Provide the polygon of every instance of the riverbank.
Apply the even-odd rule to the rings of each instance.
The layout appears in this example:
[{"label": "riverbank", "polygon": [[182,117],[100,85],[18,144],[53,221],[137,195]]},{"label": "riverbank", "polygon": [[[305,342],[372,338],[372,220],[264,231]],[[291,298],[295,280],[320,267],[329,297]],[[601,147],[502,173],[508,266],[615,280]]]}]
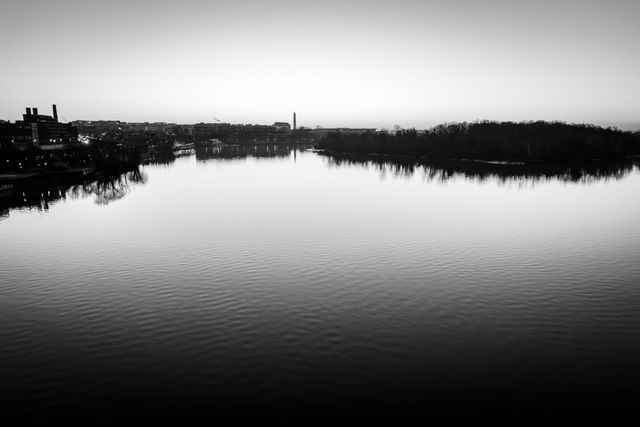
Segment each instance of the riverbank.
[{"label": "riverbank", "polygon": [[466,123],[442,124],[426,131],[400,130],[393,134],[382,132],[344,133],[329,133],[319,143],[319,148],[335,154],[374,154],[403,155],[417,157],[427,156],[431,158],[514,163],[546,163],[603,160],[614,160],[640,154],[640,136],[613,128],[603,128],[591,125],[579,125],[556,122],[476,122]]},{"label": "riverbank", "polygon": [[69,145],[54,149],[50,147],[32,147],[26,150],[4,147],[0,153],[0,182],[10,182],[39,180],[88,178],[92,177],[117,175],[137,168],[141,163],[141,151],[135,147],[125,146],[96,141],[88,145]]}]

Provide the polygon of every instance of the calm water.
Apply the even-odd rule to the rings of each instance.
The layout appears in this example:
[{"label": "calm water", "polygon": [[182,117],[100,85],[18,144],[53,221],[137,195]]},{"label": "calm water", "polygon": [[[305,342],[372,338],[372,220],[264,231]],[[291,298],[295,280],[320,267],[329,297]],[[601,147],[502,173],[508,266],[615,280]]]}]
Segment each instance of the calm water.
[{"label": "calm water", "polygon": [[40,199],[41,208],[6,208],[0,221],[0,383],[6,408],[30,407],[23,415],[117,417],[127,411],[141,417],[283,415],[311,417],[441,411],[460,413],[537,413],[627,409],[639,402],[640,356],[640,173],[636,167],[604,173],[501,176],[371,162],[338,161],[310,152],[279,150],[276,156],[206,156],[185,156],[168,165],[150,165],[110,185],[50,189],[23,197]]}]

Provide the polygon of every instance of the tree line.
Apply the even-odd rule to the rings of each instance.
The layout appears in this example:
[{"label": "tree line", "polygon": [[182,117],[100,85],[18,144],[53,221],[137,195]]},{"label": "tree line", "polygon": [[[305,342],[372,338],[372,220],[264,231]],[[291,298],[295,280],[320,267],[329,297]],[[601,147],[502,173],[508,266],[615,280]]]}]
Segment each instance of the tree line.
[{"label": "tree line", "polygon": [[533,162],[559,162],[582,161],[594,159],[611,160],[634,155],[640,155],[640,135],[612,128],[605,128],[593,125],[538,121],[532,122],[503,122],[481,121],[472,123],[452,123],[442,124],[421,132],[414,129],[398,130],[394,133],[383,132],[347,133],[329,133],[319,143],[319,148],[335,153],[378,154],[424,156],[439,158],[484,160],[490,161]]}]

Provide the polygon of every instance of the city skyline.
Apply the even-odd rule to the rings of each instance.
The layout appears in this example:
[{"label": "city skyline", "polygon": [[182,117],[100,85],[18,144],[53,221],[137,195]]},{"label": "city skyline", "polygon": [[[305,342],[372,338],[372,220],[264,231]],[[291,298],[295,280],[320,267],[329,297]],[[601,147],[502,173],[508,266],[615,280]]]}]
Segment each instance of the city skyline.
[{"label": "city skyline", "polygon": [[441,122],[487,120],[553,120],[640,129],[640,84],[636,77],[640,71],[640,60],[635,53],[635,43],[640,37],[640,5],[633,1],[489,2],[478,4],[469,1],[331,2],[247,1],[234,3],[193,1],[178,4],[167,2],[81,2],[65,0],[53,3],[40,1],[6,2],[0,25],[8,65],[1,83],[0,119],[19,120],[25,105],[60,105],[61,120],[108,120],[189,123],[222,121],[232,123],[271,123],[290,119],[294,110],[298,112],[298,126],[401,127],[429,128]]}]

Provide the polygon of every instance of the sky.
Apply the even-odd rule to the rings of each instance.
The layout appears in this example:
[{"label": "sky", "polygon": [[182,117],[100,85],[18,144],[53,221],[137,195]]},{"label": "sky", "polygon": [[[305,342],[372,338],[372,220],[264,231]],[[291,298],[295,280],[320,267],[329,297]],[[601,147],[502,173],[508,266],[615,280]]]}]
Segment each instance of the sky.
[{"label": "sky", "polygon": [[315,0],[208,0],[127,0],[2,0],[0,7],[0,38],[3,42],[0,81],[0,119],[17,120],[27,106],[35,106],[47,113],[55,102],[63,120],[167,121],[185,123],[221,121],[235,123],[267,123],[289,121],[296,110],[299,126],[404,127],[428,128],[442,122],[485,120],[559,120],[640,130],[640,1],[636,0],[464,0]]}]

